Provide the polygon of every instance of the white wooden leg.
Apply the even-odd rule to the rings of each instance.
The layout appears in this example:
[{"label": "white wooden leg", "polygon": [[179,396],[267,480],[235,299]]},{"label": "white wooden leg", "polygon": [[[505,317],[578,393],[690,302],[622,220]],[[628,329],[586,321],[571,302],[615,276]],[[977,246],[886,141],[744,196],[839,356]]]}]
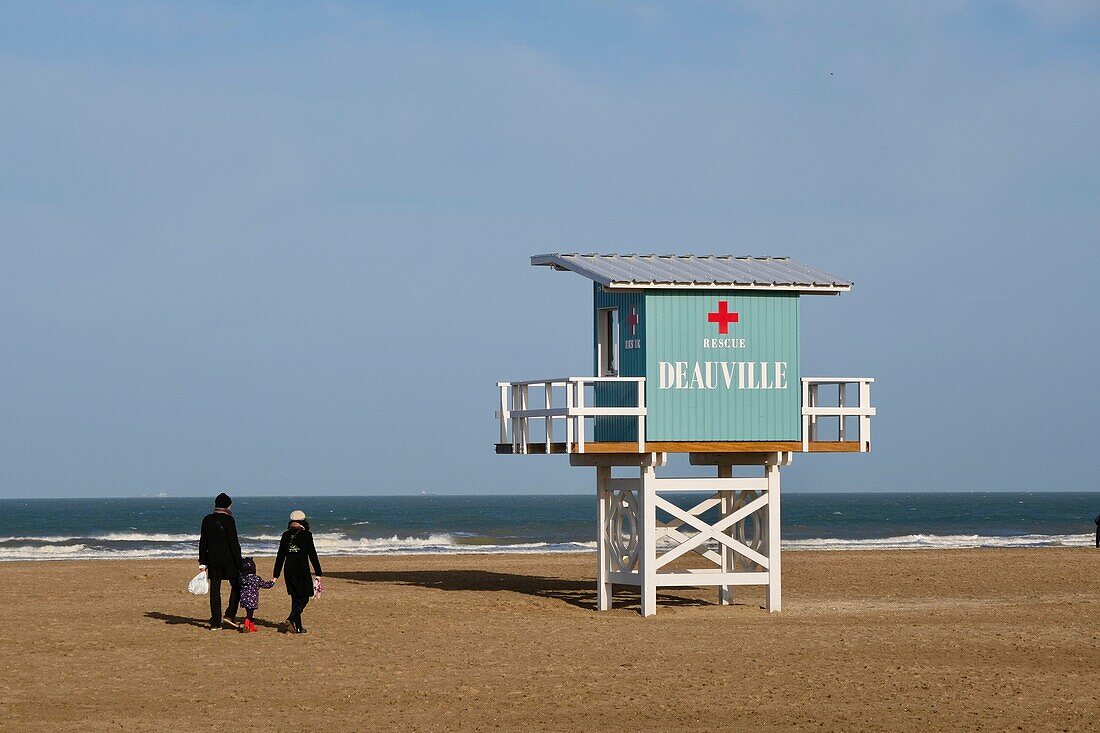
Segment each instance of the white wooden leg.
[{"label": "white wooden leg", "polygon": [[[734,511],[734,491],[721,491],[721,520],[728,516]],[[722,572],[727,573],[733,572],[734,553],[731,548],[721,544]],[[729,605],[732,601],[732,586],[728,585],[719,586],[718,599],[719,605]],[[733,466],[718,464],[717,469],[718,478],[733,478]],[[725,532],[732,535],[733,526]]]},{"label": "white wooden leg", "polygon": [[642,545],[639,560],[639,570],[641,577],[641,616],[656,615],[656,481],[655,468],[651,466],[642,466],[640,470],[641,476],[641,513],[640,530]]},{"label": "white wooden leg", "polygon": [[596,470],[597,476],[598,531],[597,548],[598,575],[597,580],[597,611],[610,610],[612,601],[612,585],[608,580],[610,566],[608,554],[609,546],[610,494],[608,487],[611,474],[611,466],[598,466]]},{"label": "white wooden leg", "polygon": [[780,533],[780,470],[778,465],[767,465],[764,470],[767,483],[768,502],[767,507],[767,531],[768,575],[767,599],[766,606],[769,612],[781,612],[781,578]]}]

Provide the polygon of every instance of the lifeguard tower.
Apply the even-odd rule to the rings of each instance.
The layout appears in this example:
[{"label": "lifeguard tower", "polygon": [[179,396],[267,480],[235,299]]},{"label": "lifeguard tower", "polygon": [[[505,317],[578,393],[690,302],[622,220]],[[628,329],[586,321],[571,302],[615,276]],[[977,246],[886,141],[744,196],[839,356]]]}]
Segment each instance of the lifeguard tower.
[{"label": "lifeguard tower", "polygon": [[[571,465],[596,467],[598,540],[597,609],[610,609],[613,583],[639,587],[642,616],[655,615],[657,587],[718,586],[718,603],[729,604],[735,585],[766,585],[766,609],[781,610],[780,468],[790,463],[794,453],[866,452],[870,450],[871,377],[804,377],[800,368],[799,307],[803,295],[836,295],[850,290],[853,283],[783,257],[548,254],[531,257],[531,264],[579,274],[593,281],[594,375],[499,383],[499,452],[503,454],[568,454]],[[716,477],[656,477],[670,453],[687,453],[692,465],[716,466]],[[685,509],[667,496],[681,491],[697,497]],[[613,476],[613,469],[629,472],[629,477]],[[759,475],[734,477],[745,470]]]}]

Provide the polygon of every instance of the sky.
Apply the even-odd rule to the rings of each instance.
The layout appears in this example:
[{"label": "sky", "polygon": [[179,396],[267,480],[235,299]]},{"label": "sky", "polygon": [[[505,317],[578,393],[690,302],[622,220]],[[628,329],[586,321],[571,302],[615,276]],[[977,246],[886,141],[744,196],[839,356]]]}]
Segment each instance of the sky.
[{"label": "sky", "polygon": [[251,494],[538,493],[592,491],[593,476],[560,458],[494,455],[496,381],[591,372],[591,288],[582,277],[528,266],[532,253],[579,251],[787,255],[856,282],[850,294],[803,299],[802,373],[874,376],[874,452],[865,456],[798,456],[783,476],[786,491],[1100,490],[1093,459],[1100,418],[1100,328],[1100,5],[1090,1],[868,3],[563,1],[526,3],[8,2],[0,10],[0,497]]}]

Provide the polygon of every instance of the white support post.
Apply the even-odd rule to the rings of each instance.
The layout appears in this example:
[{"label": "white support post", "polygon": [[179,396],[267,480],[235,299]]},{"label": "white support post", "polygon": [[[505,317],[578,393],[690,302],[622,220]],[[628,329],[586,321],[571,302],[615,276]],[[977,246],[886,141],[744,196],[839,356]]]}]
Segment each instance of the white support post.
[{"label": "white support post", "polygon": [[[637,418],[638,444],[638,449],[639,453],[644,452],[646,439],[645,432],[646,429],[645,424],[646,419],[644,414],[640,414]],[[640,408],[645,407],[645,385],[644,381],[637,381],[637,399],[636,406]]]},{"label": "white support post", "polygon": [[509,421],[508,400],[508,386],[503,383],[499,384],[500,400],[500,438],[499,442],[502,444],[508,443],[508,425]]},{"label": "white support post", "polygon": [[598,508],[597,512],[598,522],[597,555],[598,568],[597,583],[597,611],[611,610],[612,600],[612,584],[609,579],[610,563],[608,554],[611,529],[608,524],[611,516],[610,506],[611,496],[609,485],[612,470],[610,466],[600,465],[596,467]]},{"label": "white support post", "polygon": [[766,603],[766,607],[769,612],[781,612],[781,590],[780,515],[780,470],[779,465],[765,465],[765,474],[768,500],[767,507],[767,527],[768,581]]},{"label": "white support post", "polygon": [[[735,491],[720,490],[719,494],[721,498],[720,511],[720,519],[724,519],[734,511],[734,501]],[[734,569],[734,552],[731,548],[723,544],[720,549],[722,562],[721,569],[723,573],[732,573]],[[732,601],[732,585],[719,585],[718,600],[719,605],[729,605]],[[717,469],[718,478],[733,478],[733,466],[728,464],[718,464]],[[732,536],[734,529],[731,527],[723,532]]]},{"label": "white support post", "polygon": [[640,595],[640,610],[643,617],[656,615],[656,605],[657,570],[656,561],[656,477],[654,465],[643,465],[640,469],[640,484],[641,514],[639,531],[641,542],[641,550],[639,555]]}]

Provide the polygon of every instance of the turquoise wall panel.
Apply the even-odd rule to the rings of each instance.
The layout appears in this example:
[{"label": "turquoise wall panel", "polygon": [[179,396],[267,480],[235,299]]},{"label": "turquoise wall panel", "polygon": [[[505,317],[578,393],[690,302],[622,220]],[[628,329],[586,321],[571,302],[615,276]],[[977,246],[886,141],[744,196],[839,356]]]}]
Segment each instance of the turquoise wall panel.
[{"label": "turquoise wall panel", "polygon": [[[594,285],[593,336],[593,374],[601,377],[597,360],[599,329],[598,317],[602,308],[619,308],[619,376],[646,376],[646,361],[644,348],[645,300],[641,293],[605,292],[599,284]],[[637,441],[637,420],[632,417],[602,417],[595,419],[593,439],[597,441]],[[637,390],[634,384],[622,385],[597,385],[595,389],[595,406],[627,406],[632,407],[637,405]],[[631,316],[638,317],[633,329],[630,322]]]},{"label": "turquoise wall panel", "polygon": [[[646,362],[647,441],[792,441],[801,439],[801,397],[799,351],[799,299],[796,293],[753,293],[732,291],[700,290],[692,291],[646,291],[643,348]],[[722,312],[722,301],[727,312],[737,314],[737,321],[728,323],[726,335],[721,333],[719,324],[710,320]]]}]

